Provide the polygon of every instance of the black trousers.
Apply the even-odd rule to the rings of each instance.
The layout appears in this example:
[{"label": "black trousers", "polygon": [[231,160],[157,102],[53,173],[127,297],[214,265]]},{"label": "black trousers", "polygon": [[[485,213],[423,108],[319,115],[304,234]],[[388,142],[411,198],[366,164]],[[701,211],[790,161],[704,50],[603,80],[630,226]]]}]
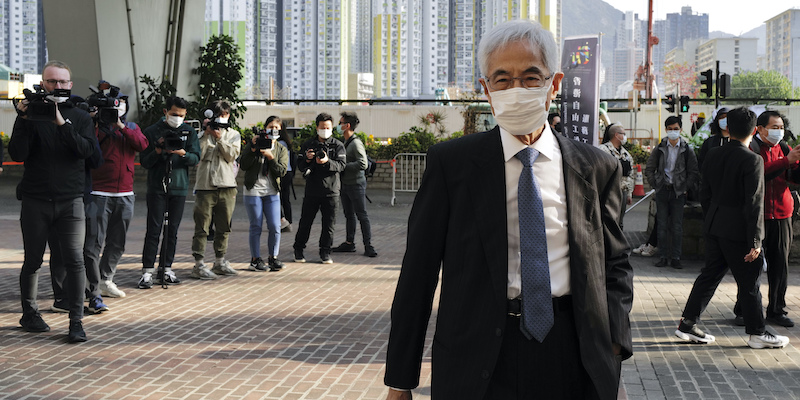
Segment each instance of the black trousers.
[{"label": "black trousers", "polygon": [[520,330],[520,317],[508,316],[498,361],[492,374],[484,400],[561,399],[590,399],[598,396],[582,363],[573,310],[568,307],[558,307],[554,312],[554,324],[544,341],[540,343],[534,339],[529,341]]},{"label": "black trousers", "polygon": [[760,283],[759,279],[763,264],[761,256],[752,262],[744,262],[744,256],[750,251],[750,247],[745,241],[734,241],[725,239],[712,235],[706,235],[706,263],[695,281],[683,312],[683,318],[697,321],[707,306],[728,269],[732,272],[738,288],[738,298],[745,324],[747,334],[762,335],[765,331],[765,325],[761,302]]},{"label": "black trousers", "polygon": [[310,231],[318,211],[320,211],[322,216],[322,229],[319,241],[320,254],[330,254],[335,226],[335,217],[338,200],[338,195],[329,197],[325,196],[305,196],[303,200],[300,221],[293,248],[301,251],[305,248],[310,236]]},{"label": "black trousers", "polygon": [[[789,250],[791,246],[793,233],[791,218],[786,219],[777,219],[765,220],[765,239],[763,243],[764,256],[767,263],[767,278],[769,287],[768,294],[768,304],[766,311],[766,317],[774,317],[787,314],[786,309],[785,296],[788,283],[788,262]],[[738,299],[733,311],[737,316],[742,314]]]},{"label": "black trousers", "polygon": [[169,226],[166,235],[163,239],[166,243],[165,254],[162,254],[165,266],[171,266],[173,262],[176,249],[177,237],[179,227],[183,214],[186,196],[175,196],[163,194],[155,194],[147,192],[146,201],[148,210],[147,215],[147,224],[142,257],[143,268],[147,269],[151,269],[155,267],[156,256],[159,251],[159,240],[163,226],[165,212],[169,211]]},{"label": "black trousers", "polygon": [[85,283],[85,271],[83,255],[83,248],[85,236],[85,219],[83,199],[79,197],[67,200],[49,201],[23,197],[20,219],[24,248],[24,260],[20,276],[20,289],[23,314],[31,314],[39,312],[36,300],[38,293],[38,272],[42,264],[48,238],[53,238],[56,245],[50,248],[60,258],[59,265],[63,266],[63,271],[58,271],[55,275],[63,277],[63,296],[69,308],[69,317],[71,321],[82,320]]}]

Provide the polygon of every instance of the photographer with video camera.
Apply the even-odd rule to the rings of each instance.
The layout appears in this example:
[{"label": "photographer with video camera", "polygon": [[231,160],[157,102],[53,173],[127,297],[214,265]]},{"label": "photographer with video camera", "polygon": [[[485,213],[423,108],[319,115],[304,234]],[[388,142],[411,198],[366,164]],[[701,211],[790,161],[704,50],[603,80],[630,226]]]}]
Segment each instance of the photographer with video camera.
[{"label": "photographer with video camera", "polygon": [[95,133],[103,155],[104,161],[100,167],[92,171],[92,183],[91,200],[87,207],[87,231],[84,256],[87,273],[89,304],[88,308],[90,312],[97,313],[107,309],[102,300],[102,296],[113,297],[125,297],[125,293],[117,287],[113,280],[116,269],[125,248],[127,230],[133,215],[135,198],[133,190],[134,172],[134,161],[136,154],[147,148],[148,141],[137,124],[126,121],[128,106],[128,96],[120,92],[119,88],[100,80],[99,90],[91,88],[94,92],[87,100],[90,106],[96,108],[95,121]]},{"label": "photographer with video camera", "polygon": [[92,155],[96,140],[92,132],[92,121],[88,113],[72,106],[68,101],[72,85],[70,68],[62,62],[53,60],[44,65],[41,83],[36,93],[26,91],[26,99],[16,103],[17,116],[9,146],[11,159],[24,163],[24,173],[18,188],[18,197],[22,202],[20,221],[25,253],[20,278],[20,290],[23,315],[19,323],[27,332],[45,332],[51,329],[41,317],[36,300],[38,288],[38,272],[42,263],[47,239],[55,232],[66,272],[64,287],[70,322],[67,340],[71,342],[87,341],[82,324],[85,281],[85,269],[82,251],[85,237],[85,217],[83,199],[85,179],[84,160]]},{"label": "photographer with video camera", "polygon": [[186,101],[179,97],[167,97],[164,119],[145,129],[144,133],[148,142],[147,148],[140,153],[140,164],[148,170],[147,189],[147,225],[142,256],[143,274],[138,284],[139,289],[151,289],[154,279],[156,254],[159,248],[159,238],[167,216],[167,229],[162,239],[164,243],[159,262],[164,265],[164,278],[159,284],[179,284],[180,281],[172,270],[178,231],[182,217],[189,184],[189,168],[198,164],[200,156],[197,134],[194,128],[184,122],[188,106]]},{"label": "photographer with video camera", "polygon": [[[231,219],[237,194],[234,164],[241,151],[241,137],[238,131],[230,127],[229,120],[232,106],[225,100],[216,100],[204,113],[208,119],[203,136],[199,139],[201,155],[196,175],[194,217],[195,231],[192,243],[192,253],[196,262],[191,274],[192,278],[205,280],[216,279],[218,275],[238,275],[225,258],[227,250]],[[216,258],[212,270],[208,268],[204,262],[204,255],[207,241],[209,224],[213,217],[215,228],[213,247]]]},{"label": "photographer with video camera", "polygon": [[[241,168],[244,172],[244,202],[250,222],[249,235],[249,245],[251,254],[250,271],[279,271],[285,266],[278,258],[281,233],[281,202],[280,198],[281,182],[287,171],[289,160],[289,151],[277,142],[283,127],[280,117],[271,116],[266,119],[265,129],[253,128],[253,138],[242,153],[241,160]],[[269,254],[266,266],[260,254],[260,241],[264,219],[266,219],[268,230],[268,250]]]},{"label": "photographer with video camera", "polygon": [[297,167],[306,180],[305,193],[302,205],[300,221],[294,244],[294,262],[305,262],[303,252],[310,235],[311,226],[318,210],[322,215],[322,230],[319,241],[319,252],[322,264],[332,264],[330,255],[334,232],[335,216],[341,186],[340,182],[339,173],[345,169],[346,157],[344,145],[338,140],[332,137],[333,119],[331,115],[326,113],[321,113],[316,118],[317,136],[311,138],[302,144]]}]

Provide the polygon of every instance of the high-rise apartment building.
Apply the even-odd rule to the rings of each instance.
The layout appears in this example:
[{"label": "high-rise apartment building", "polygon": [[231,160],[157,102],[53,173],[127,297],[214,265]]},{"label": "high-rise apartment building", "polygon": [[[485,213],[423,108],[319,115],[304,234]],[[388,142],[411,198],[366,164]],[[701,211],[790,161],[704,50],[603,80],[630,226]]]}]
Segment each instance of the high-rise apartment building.
[{"label": "high-rise apartment building", "polygon": [[720,73],[726,73],[732,76],[740,72],[757,70],[757,48],[758,38],[752,38],[734,37],[732,38],[721,38],[713,39],[703,42],[698,46],[696,51],[697,71],[704,71],[708,69],[716,70],[716,64],[719,60],[719,65]]},{"label": "high-rise apartment building", "polygon": [[[252,41],[252,36],[248,38],[247,19],[248,21],[248,0],[206,0],[205,25],[205,43],[211,37],[215,35],[225,35],[230,36],[238,47],[239,54],[245,61],[246,65],[253,65],[254,61],[253,49],[247,45],[248,41]],[[240,90],[243,94],[252,83],[253,70],[246,69],[242,72],[244,76],[240,82],[242,87]]]},{"label": "high-rise apartment building", "polygon": [[44,35],[43,13],[41,9],[42,5],[40,0],[0,0],[0,46],[0,63],[20,72],[38,74],[46,62]]},{"label": "high-rise apartment building", "polygon": [[800,87],[800,9],[789,9],[766,21],[766,68],[769,70],[776,70],[791,80],[794,87]]},{"label": "high-rise apartment building", "polygon": [[423,0],[389,0],[379,4],[376,2],[375,16],[373,20],[373,58],[374,88],[376,97],[414,97],[421,93],[422,79],[423,29],[428,27],[421,23],[423,19]]},{"label": "high-rise apartment building", "polygon": [[660,45],[664,45],[665,51],[669,51],[676,47],[682,46],[684,41],[690,39],[709,39],[709,31],[708,24],[709,18],[708,14],[694,14],[691,7],[686,6],[681,8],[681,13],[668,13],[666,19],[667,26],[665,38],[661,38]]}]

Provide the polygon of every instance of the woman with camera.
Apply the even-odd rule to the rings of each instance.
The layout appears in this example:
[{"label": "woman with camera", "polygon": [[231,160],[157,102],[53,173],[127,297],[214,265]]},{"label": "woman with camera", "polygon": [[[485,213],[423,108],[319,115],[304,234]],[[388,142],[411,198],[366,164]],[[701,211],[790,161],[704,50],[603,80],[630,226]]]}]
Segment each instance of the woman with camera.
[{"label": "woman with camera", "polygon": [[[278,271],[283,268],[283,263],[277,259],[280,241],[281,209],[280,193],[281,187],[281,180],[286,173],[289,160],[288,150],[283,146],[278,144],[277,140],[283,127],[281,119],[276,116],[269,116],[265,124],[265,130],[259,131],[256,127],[251,141],[242,153],[240,167],[245,173],[243,194],[245,207],[250,221],[249,236],[249,243],[251,255],[250,271]],[[260,250],[260,241],[264,219],[266,219],[268,231],[268,260],[266,265],[261,257]]]}]

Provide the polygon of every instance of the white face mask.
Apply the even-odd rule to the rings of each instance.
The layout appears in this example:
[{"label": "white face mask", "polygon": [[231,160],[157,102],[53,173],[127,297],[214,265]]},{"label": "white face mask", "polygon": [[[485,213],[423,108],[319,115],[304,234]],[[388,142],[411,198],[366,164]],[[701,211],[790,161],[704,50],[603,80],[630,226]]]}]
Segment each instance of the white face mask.
[{"label": "white face mask", "polygon": [[678,130],[668,130],[667,132],[666,130],[667,136],[670,140],[675,140],[679,138],[680,136],[680,131]]},{"label": "white face mask", "polygon": [[768,140],[773,144],[777,144],[783,139],[784,135],[784,130],[782,129],[769,129],[768,132]]},{"label": "white face mask", "polygon": [[170,127],[175,128],[179,127],[183,122],[184,121],[184,117],[177,116],[171,115],[167,115],[166,118],[166,122]]},{"label": "white face mask", "polygon": [[331,138],[333,130],[331,129],[318,129],[317,132],[319,137],[325,139]]},{"label": "white face mask", "polygon": [[229,118],[227,117],[220,117],[222,116],[215,118],[214,122],[221,124],[227,124]]},{"label": "white face mask", "polygon": [[622,135],[621,141],[620,141],[622,145],[626,144],[627,142],[627,137],[624,135]]},{"label": "white face mask", "polygon": [[535,131],[546,123],[547,117],[546,103],[551,89],[551,85],[546,85],[540,88],[527,88],[515,87],[510,89],[490,92],[493,113],[499,126],[515,136],[527,135]]},{"label": "white face mask", "polygon": [[120,118],[125,115],[127,106],[126,107],[126,103],[121,102],[117,108],[118,112],[118,117],[120,117]]},{"label": "white face mask", "polygon": [[718,119],[718,124],[721,130],[727,130],[727,118],[723,118],[719,120]]}]

